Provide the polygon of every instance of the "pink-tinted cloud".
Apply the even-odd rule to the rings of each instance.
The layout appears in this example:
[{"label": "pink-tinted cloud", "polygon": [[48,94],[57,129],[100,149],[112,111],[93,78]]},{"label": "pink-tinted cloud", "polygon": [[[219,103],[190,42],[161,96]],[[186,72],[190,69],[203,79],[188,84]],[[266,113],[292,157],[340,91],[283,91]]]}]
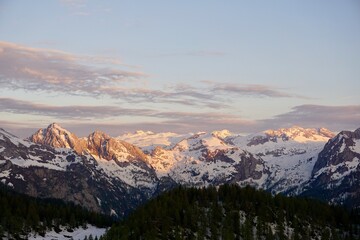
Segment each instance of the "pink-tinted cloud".
[{"label": "pink-tinted cloud", "polygon": [[45,116],[50,116],[55,117],[59,119],[90,119],[94,118],[101,119],[110,117],[121,116],[155,116],[158,112],[151,110],[147,109],[125,108],[114,106],[82,106],[78,105],[64,106],[56,106],[36,103],[9,98],[0,98],[0,112],[8,112],[18,114],[25,114]]},{"label": "pink-tinted cloud", "polygon": [[117,60],[105,58],[84,56],[79,56],[55,50],[41,49],[31,48],[11,43],[4,42],[0,42],[0,85],[10,89],[24,89],[32,91],[48,91],[87,94],[92,94],[99,88],[104,85],[112,86],[122,82],[133,82],[145,76],[144,73],[121,70],[114,68],[95,66],[90,66],[89,63],[96,65],[114,65],[121,66],[121,63]]},{"label": "pink-tinted cloud", "polygon": [[0,98],[0,112],[6,112],[18,114],[24,114],[46,116],[51,116],[60,119],[74,119],[72,120],[90,119],[94,118],[98,119],[111,117],[132,116],[150,117],[174,120],[190,121],[189,122],[198,120],[202,121],[209,120],[220,120],[237,119],[236,115],[211,112],[202,112],[196,113],[192,112],[170,111],[162,111],[149,109],[129,108],[125,108],[117,106],[109,106],[105,105],[101,106],[82,106],[78,105],[64,106],[57,106],[44,104],[40,104],[11,98]]},{"label": "pink-tinted cloud", "polygon": [[[169,131],[183,133],[224,129],[239,133],[250,133],[259,132],[268,129],[275,129],[297,125],[304,127],[326,127],[333,131],[349,130],[353,130],[360,127],[360,105],[340,106],[304,105],[294,107],[291,112],[275,116],[271,119],[255,120],[249,120],[233,114],[224,114],[216,112],[199,112],[159,111],[148,109],[139,109],[123,108],[111,106],[54,106],[34,103],[12,99],[0,98],[0,104],[1,112],[19,113],[32,115],[51,116],[57,119],[56,121],[73,130],[79,135],[84,136],[96,129],[108,132],[115,136],[123,133],[140,129],[158,132]],[[35,128],[40,128],[45,126],[37,126],[36,123],[0,121],[1,127],[5,128],[24,137]],[[153,119],[140,122],[124,123],[114,123],[114,120],[101,123],[89,121],[87,119],[102,119],[125,116],[138,116]]]},{"label": "pink-tinted cloud", "polygon": [[274,118],[259,121],[259,126],[269,128],[289,127],[290,126],[297,125],[305,127],[325,127],[330,129],[334,131],[349,130],[353,130],[360,127],[360,105],[331,106],[317,105],[301,105],[292,108],[290,112],[278,115],[273,117]]},{"label": "pink-tinted cloud", "polygon": [[279,98],[307,98],[307,97],[295,94],[289,93],[283,90],[273,87],[267,86],[269,85],[251,84],[240,84],[220,83],[215,83],[211,85],[213,85],[212,92],[218,93],[235,94],[233,95],[244,96],[262,97]]},{"label": "pink-tinted cloud", "polygon": [[233,98],[228,98],[229,94],[234,97],[256,97],[289,98],[300,97],[266,85],[249,85],[218,83],[205,84],[204,86],[178,85],[165,88],[161,86],[146,87],[147,75],[139,71],[125,70],[130,67],[117,59],[93,56],[81,56],[51,49],[44,49],[32,48],[8,42],[0,42],[0,87],[15,90],[21,89],[36,93],[45,92],[60,93],[68,95],[78,95],[99,98],[105,96],[121,101],[136,103],[150,103],[154,104],[161,103],[191,106],[198,106],[216,109],[228,107]]},{"label": "pink-tinted cloud", "polygon": [[[209,131],[212,129],[226,128],[235,129],[239,126],[255,124],[252,121],[246,120],[236,115],[213,112],[199,112],[173,111],[163,111],[148,109],[124,108],[116,106],[56,106],[36,103],[8,98],[0,98],[0,112],[18,114],[25,114],[29,115],[51,117],[55,118],[57,122],[65,122],[69,126],[76,126],[79,128],[85,129],[89,132],[98,126],[108,129],[112,126],[116,129],[122,129],[122,131],[132,131],[138,129],[143,129],[155,131],[190,132],[205,131]],[[155,120],[147,120],[146,122],[122,124],[118,124],[108,123],[107,118],[111,118],[132,117],[137,117],[152,118]],[[96,119],[94,120],[104,119],[104,124],[93,123],[88,119]],[[12,123],[3,121],[4,127],[16,128]],[[18,123],[14,125],[26,125],[26,123]],[[33,129],[33,125],[28,127]]]},{"label": "pink-tinted cloud", "polygon": [[12,43],[4,42],[0,42],[0,86],[12,90],[22,89],[34,92],[44,91],[49,92],[58,92],[70,95],[78,95],[94,97],[107,96],[117,99],[132,102],[149,102],[156,103],[171,102],[186,105],[199,105],[211,107],[218,106],[212,101],[213,96],[196,90],[190,91],[167,91],[159,89],[153,89],[145,88],[143,84],[147,75],[141,72],[121,70],[129,66],[116,59],[90,56],[80,56],[56,50],[32,48]]}]

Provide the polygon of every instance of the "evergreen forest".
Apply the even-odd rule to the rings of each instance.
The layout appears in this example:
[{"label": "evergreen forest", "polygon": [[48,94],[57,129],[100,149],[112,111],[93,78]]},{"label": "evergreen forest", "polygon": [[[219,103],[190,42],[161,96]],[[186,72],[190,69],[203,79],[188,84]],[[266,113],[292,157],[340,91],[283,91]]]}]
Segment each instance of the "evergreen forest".
[{"label": "evergreen forest", "polygon": [[139,208],[122,221],[114,225],[102,238],[103,240],[118,239],[144,239],[148,240],[157,239],[191,239],[258,240],[300,240],[321,239],[326,240],[359,239],[359,225],[360,221],[359,212],[354,210],[350,211],[338,206],[331,206],[320,201],[302,198],[288,197],[281,195],[272,196],[270,193],[250,187],[241,188],[236,185],[224,185],[217,188],[213,187],[203,188],[189,188],[179,187],[161,195]]},{"label": "evergreen forest", "polygon": [[68,231],[72,231],[72,229],[89,224],[99,227],[110,227],[113,221],[110,217],[86,210],[80,206],[70,203],[66,203],[60,200],[54,199],[40,199],[17,193],[6,187],[0,187],[0,239],[4,238],[7,239],[11,238],[18,239],[27,239],[27,237],[31,232],[35,232],[41,236],[44,236],[46,231],[50,230],[61,231],[60,227],[65,227]]}]

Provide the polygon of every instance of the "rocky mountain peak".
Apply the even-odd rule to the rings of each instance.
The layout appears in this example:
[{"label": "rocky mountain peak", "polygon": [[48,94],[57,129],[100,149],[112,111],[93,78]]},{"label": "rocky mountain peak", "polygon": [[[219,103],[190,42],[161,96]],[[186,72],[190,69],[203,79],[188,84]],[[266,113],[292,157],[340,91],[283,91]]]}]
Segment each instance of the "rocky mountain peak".
[{"label": "rocky mountain peak", "polygon": [[136,160],[146,161],[146,155],[137,147],[129,143],[123,141],[119,139],[114,138],[105,133],[101,131],[96,131],[92,133],[87,137],[87,142],[86,144],[88,152],[97,157],[108,160],[117,160],[124,159],[131,160],[138,159]]},{"label": "rocky mountain peak", "polygon": [[83,149],[83,145],[77,136],[69,131],[63,128],[58,124],[57,123],[53,123],[48,126],[48,127],[43,129],[39,129],[39,130],[29,137],[29,140],[35,143],[46,145],[57,148],[71,148],[75,150],[78,154],[82,153]]},{"label": "rocky mountain peak", "polygon": [[358,129],[353,132],[351,131],[342,131],[332,139],[325,145],[323,150],[319,154],[319,158],[315,165],[313,170],[313,174],[315,174],[325,167],[335,166],[343,164],[346,162],[352,162],[355,158],[360,159],[360,152],[359,154],[360,146],[360,130]]},{"label": "rocky mountain peak", "polygon": [[68,136],[75,136],[75,134],[74,134],[62,127],[58,124],[56,123],[52,123],[45,129],[39,129],[38,133],[39,132],[42,133],[44,139],[45,137],[46,139],[47,135],[53,135],[59,136],[63,135]]},{"label": "rocky mountain peak", "polygon": [[339,134],[340,137],[343,137],[356,139],[360,139],[360,128],[356,129],[354,132],[350,131],[341,131]]},{"label": "rocky mountain peak", "polygon": [[101,131],[97,130],[95,131],[88,136],[88,141],[92,141],[96,142],[104,140],[109,140],[111,137],[107,134]]},{"label": "rocky mountain peak", "polygon": [[55,123],[52,123],[46,128],[51,129],[57,129],[63,131],[68,131],[66,129],[62,128],[59,124],[54,122]]}]

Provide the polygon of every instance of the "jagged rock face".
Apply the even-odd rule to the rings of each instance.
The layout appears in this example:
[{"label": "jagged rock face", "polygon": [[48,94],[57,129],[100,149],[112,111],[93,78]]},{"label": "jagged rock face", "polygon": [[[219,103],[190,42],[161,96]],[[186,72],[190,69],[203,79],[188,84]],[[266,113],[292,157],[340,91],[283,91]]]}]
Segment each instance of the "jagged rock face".
[{"label": "jagged rock face", "polygon": [[129,185],[120,179],[115,177],[110,176],[101,168],[96,160],[88,155],[79,155],[71,149],[57,149],[44,145],[40,145],[19,139],[0,128],[0,182],[18,191],[35,197],[48,198],[57,198],[79,204],[89,209],[107,214],[113,213],[121,217],[149,198],[149,195],[155,190],[143,189],[139,189]]},{"label": "jagged rock face", "polygon": [[95,131],[86,138],[78,138],[75,134],[68,131],[57,124],[55,123],[49,125],[46,129],[39,129],[36,133],[29,137],[29,140],[35,143],[46,145],[57,148],[70,148],[75,150],[79,155],[89,153],[93,156],[108,160],[117,160],[122,159],[146,161],[146,156],[138,147],[117,139],[113,138],[106,134],[100,131]]},{"label": "jagged rock face", "polygon": [[107,160],[118,160],[123,158],[129,160],[140,160],[146,162],[148,157],[137,147],[133,145],[117,139],[113,138],[106,134],[100,131],[96,131],[88,136],[87,141],[87,149],[89,153]]},{"label": "jagged rock face", "polygon": [[140,189],[150,196],[156,191],[157,180],[158,181],[155,170],[149,165],[147,157],[139,148],[133,145],[111,137],[103,132],[96,131],[87,137],[87,141],[86,148],[89,153],[96,158],[100,166],[108,176],[119,179],[124,182],[133,187]]},{"label": "jagged rock face", "polygon": [[49,125],[46,129],[40,129],[35,133],[29,137],[29,140],[35,143],[51,146],[57,148],[69,148],[73,149],[79,154],[80,154],[84,151],[85,145],[84,146],[84,141],[79,139],[76,135],[64,129],[57,124],[55,123],[54,123]]},{"label": "jagged rock face", "polygon": [[99,166],[104,172],[104,174],[112,178],[117,179],[131,186],[131,187],[140,188],[149,195],[150,195],[155,191],[157,178],[156,174],[153,168],[148,164],[147,157],[138,147],[120,140],[113,138],[106,134],[100,131],[95,131],[86,138],[80,138],[55,123],[50,125],[45,129],[41,129],[29,138],[35,142],[57,148],[70,148],[75,150],[80,155],[85,156],[89,154],[95,158]]},{"label": "jagged rock face", "polygon": [[352,161],[355,157],[359,158],[360,154],[357,150],[360,148],[359,140],[360,138],[360,128],[353,132],[349,131],[343,131],[341,132],[327,143],[324,148],[319,154],[319,158],[314,167],[313,172],[313,176],[321,169],[327,166],[331,165],[335,166],[348,161]]},{"label": "jagged rock face", "polygon": [[237,182],[241,181],[245,181],[245,180],[250,178],[254,180],[258,180],[265,176],[269,175],[270,173],[269,171],[265,166],[263,159],[255,158],[252,154],[245,152],[244,153],[240,155],[241,161],[237,164],[235,166],[237,172],[234,176],[234,178]]},{"label": "jagged rock face", "polygon": [[348,205],[354,205],[360,208],[360,128],[353,132],[347,131],[341,132],[327,143],[324,148],[320,153],[312,172],[312,177],[303,195],[313,195],[334,203],[340,203]]}]

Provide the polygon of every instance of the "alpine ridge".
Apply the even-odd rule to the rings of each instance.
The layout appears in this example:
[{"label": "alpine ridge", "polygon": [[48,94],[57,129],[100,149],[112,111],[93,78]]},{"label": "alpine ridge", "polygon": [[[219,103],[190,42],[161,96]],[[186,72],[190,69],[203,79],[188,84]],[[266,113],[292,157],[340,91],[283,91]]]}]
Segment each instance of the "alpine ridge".
[{"label": "alpine ridge", "polygon": [[[16,190],[33,196],[54,197],[83,204],[90,209],[120,217],[126,214],[140,204],[162,192],[180,185],[201,187],[206,186],[217,186],[228,183],[234,183],[242,186],[249,185],[276,193],[282,193],[288,195],[303,195],[317,198],[336,204],[345,204],[351,207],[360,205],[359,190],[360,128],[354,132],[344,131],[336,135],[325,128],[309,129],[298,127],[270,130],[245,136],[224,130],[207,133],[201,132],[193,134],[159,133],[140,131],[116,137],[112,137],[100,131],[95,131],[86,137],[80,138],[54,122],[44,129],[40,129],[26,140],[22,140],[3,130],[0,131],[0,181]],[[57,182],[62,182],[60,194],[56,195],[54,188]]]},{"label": "alpine ridge", "polygon": [[359,208],[360,206],[360,128],[359,128],[353,132],[349,131],[342,131],[335,137],[329,141],[327,143],[319,154],[318,159],[314,166],[311,179],[310,179],[305,191],[304,190],[303,195],[315,196],[331,203],[339,203]]},{"label": "alpine ridge", "polygon": [[[19,192],[27,194],[34,197],[49,198],[56,198],[76,203],[81,205],[91,210],[119,217],[123,216],[153,195],[156,184],[156,176],[151,168],[141,161],[138,164],[136,155],[131,159],[121,159],[122,163],[116,160],[97,159],[85,151],[80,155],[72,149],[68,148],[55,148],[51,146],[33,143],[27,140],[22,140],[7,132],[1,129],[0,132],[0,182]],[[51,128],[58,128],[57,125],[52,124],[49,129],[48,133],[60,133]],[[50,134],[46,135],[50,139],[67,139],[62,137],[58,138]],[[51,141],[51,144],[60,144],[60,141]]]}]

